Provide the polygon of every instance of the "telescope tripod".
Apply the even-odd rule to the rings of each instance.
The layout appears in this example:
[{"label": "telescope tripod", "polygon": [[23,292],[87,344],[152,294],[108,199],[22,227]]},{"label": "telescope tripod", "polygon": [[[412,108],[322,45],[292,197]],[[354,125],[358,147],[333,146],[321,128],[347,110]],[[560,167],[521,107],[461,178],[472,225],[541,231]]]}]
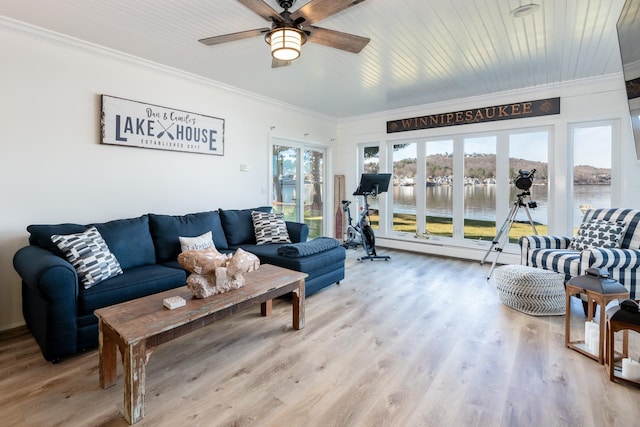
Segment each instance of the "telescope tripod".
[{"label": "telescope tripod", "polygon": [[494,250],[498,253],[492,263],[487,279],[489,280],[497,263],[499,256],[502,252],[504,245],[508,240],[509,233],[520,207],[524,207],[529,222],[535,235],[538,234],[530,213],[528,205],[524,201],[525,198],[530,195],[530,191],[524,191],[517,195],[517,199],[512,206],[507,218],[499,229],[493,240],[491,245],[485,254],[480,264],[483,265],[489,254]]}]

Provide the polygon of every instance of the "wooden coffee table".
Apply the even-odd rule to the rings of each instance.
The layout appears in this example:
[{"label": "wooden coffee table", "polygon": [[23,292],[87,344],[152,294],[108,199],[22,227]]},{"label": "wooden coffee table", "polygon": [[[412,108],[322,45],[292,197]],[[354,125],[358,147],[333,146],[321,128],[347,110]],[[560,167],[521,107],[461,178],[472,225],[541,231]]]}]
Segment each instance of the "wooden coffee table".
[{"label": "wooden coffee table", "polygon": [[[244,287],[202,299],[195,299],[187,286],[96,310],[95,314],[99,320],[99,363],[100,387],[105,388],[115,385],[117,377],[117,348],[121,352],[124,371],[124,417],[131,425],[144,417],[145,381],[145,365],[151,353],[156,346],[260,303],[262,316],[267,316],[271,311],[272,299],[291,292],[293,299],[293,328],[297,330],[304,328],[305,279],[307,274],[267,264],[263,264],[256,270],[245,275],[246,283]],[[173,296],[181,296],[187,301],[186,306],[170,310],[163,307],[163,299]]]}]

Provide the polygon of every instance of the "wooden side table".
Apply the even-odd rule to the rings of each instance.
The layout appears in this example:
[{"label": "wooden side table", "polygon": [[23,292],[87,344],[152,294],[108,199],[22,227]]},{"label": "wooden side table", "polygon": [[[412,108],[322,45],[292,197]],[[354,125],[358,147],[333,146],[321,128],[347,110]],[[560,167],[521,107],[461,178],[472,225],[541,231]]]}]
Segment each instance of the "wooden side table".
[{"label": "wooden side table", "polygon": [[[604,348],[605,338],[606,308],[607,304],[615,300],[629,298],[629,291],[622,285],[616,281],[606,278],[591,276],[581,276],[569,280],[566,284],[565,346],[581,353],[603,364],[605,356]],[[598,355],[594,354],[588,351],[584,340],[580,340],[572,341],[570,336],[571,330],[571,296],[578,294],[586,294],[588,308],[587,317],[587,321],[593,320],[595,312],[595,305],[600,305],[599,328],[599,336]],[[609,281],[604,287],[600,279],[605,279]]]},{"label": "wooden side table", "polygon": [[[640,387],[640,380],[635,380],[623,377],[621,364],[622,358],[628,357],[628,331],[631,330],[640,333],[640,313],[633,313],[623,310],[618,307],[614,307],[608,313],[608,318],[606,326],[607,340],[607,348],[606,367],[609,373],[609,377],[610,381],[616,381],[631,384]],[[615,332],[623,331],[622,344],[622,351],[618,357],[616,357],[615,346]]]}]

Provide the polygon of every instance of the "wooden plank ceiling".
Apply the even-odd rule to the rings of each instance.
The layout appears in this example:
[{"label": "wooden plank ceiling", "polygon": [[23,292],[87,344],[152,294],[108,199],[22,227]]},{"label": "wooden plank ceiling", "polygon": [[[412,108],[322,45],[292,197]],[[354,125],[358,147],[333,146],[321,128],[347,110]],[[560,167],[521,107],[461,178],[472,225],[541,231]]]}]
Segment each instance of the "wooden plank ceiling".
[{"label": "wooden plank ceiling", "polygon": [[[288,67],[271,68],[270,50],[261,36],[216,46],[203,46],[197,39],[269,26],[267,22],[235,0],[1,0],[0,5],[0,27],[14,28],[17,20],[185,71],[235,87],[330,116],[341,118],[430,103],[622,72],[615,25],[625,0],[532,0],[541,6],[534,14],[520,18],[513,17],[509,12],[530,0],[367,0],[315,25],[371,38],[371,42],[358,55],[311,43],[304,44],[301,58]],[[266,0],[273,9],[281,11],[275,0]],[[309,1],[298,0],[292,11]]]}]

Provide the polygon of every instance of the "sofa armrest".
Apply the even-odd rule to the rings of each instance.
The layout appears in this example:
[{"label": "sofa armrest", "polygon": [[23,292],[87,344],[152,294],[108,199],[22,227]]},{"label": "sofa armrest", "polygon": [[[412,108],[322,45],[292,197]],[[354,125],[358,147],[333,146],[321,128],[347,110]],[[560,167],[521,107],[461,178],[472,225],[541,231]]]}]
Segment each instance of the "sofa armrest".
[{"label": "sofa armrest", "polygon": [[306,241],[308,237],[309,229],[307,224],[305,223],[286,221],[287,230],[291,241],[293,243],[307,242]]},{"label": "sofa armrest", "polygon": [[567,249],[573,239],[565,236],[541,235],[528,235],[520,237],[519,242],[521,249],[521,265],[529,265],[529,253],[530,249]]},{"label": "sofa armrest", "polygon": [[28,246],[17,251],[13,259],[14,268],[22,278],[22,303],[23,315],[27,326],[38,343],[46,360],[54,361],[77,352],[77,299],[79,290],[76,270],[64,259],[43,248],[36,246]]},{"label": "sofa armrest", "polygon": [[23,283],[30,288],[44,299],[51,302],[63,300],[68,300],[72,301],[74,305],[78,294],[78,281],[77,272],[71,264],[62,258],[45,249],[35,246],[27,246],[18,250],[13,259],[14,267],[22,279]]}]

